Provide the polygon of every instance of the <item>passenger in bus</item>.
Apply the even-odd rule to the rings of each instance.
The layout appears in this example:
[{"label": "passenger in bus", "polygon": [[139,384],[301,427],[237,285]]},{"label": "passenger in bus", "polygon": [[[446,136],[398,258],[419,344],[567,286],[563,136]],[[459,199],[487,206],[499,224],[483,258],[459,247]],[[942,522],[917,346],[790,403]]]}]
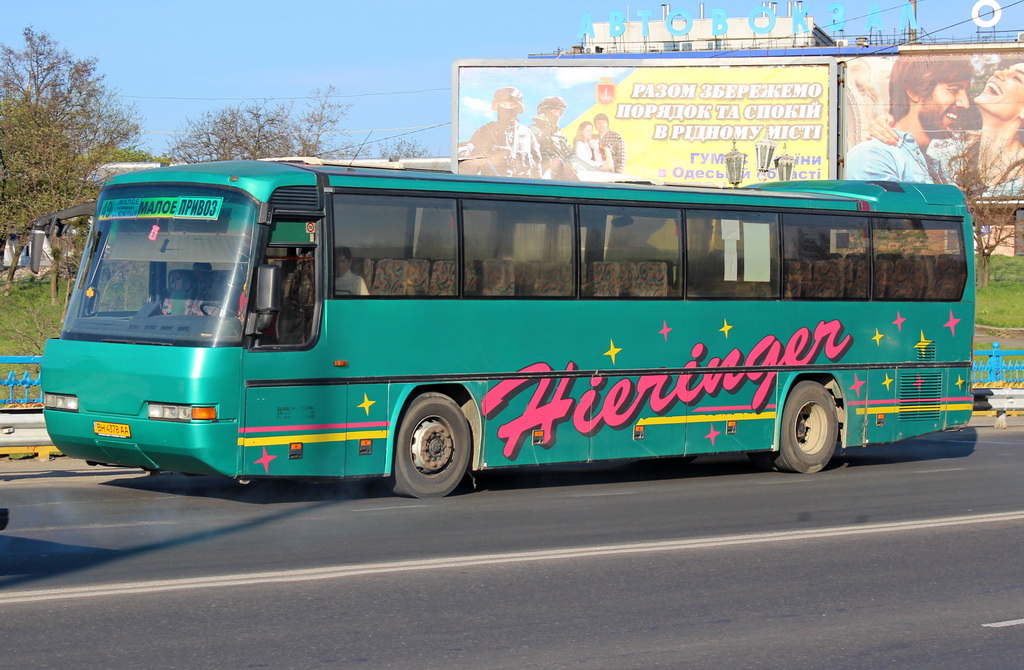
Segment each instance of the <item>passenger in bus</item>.
[{"label": "passenger in bus", "polygon": [[366,284],[362,277],[352,272],[352,253],[350,248],[346,246],[339,246],[335,254],[337,276],[335,282],[335,295],[369,295]]},{"label": "passenger in bus", "polygon": [[193,297],[195,289],[195,283],[193,273],[188,270],[173,270],[168,273],[168,291],[161,307],[161,313],[165,315],[182,315],[194,313],[195,301]]}]

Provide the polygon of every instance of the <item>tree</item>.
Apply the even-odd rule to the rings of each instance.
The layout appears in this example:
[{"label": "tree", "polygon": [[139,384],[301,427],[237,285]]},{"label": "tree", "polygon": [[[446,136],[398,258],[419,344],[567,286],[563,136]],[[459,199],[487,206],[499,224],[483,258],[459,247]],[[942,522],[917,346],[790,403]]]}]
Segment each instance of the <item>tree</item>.
[{"label": "tree", "polygon": [[410,140],[402,138],[387,140],[381,142],[376,145],[375,152],[378,158],[389,159],[396,159],[426,157],[431,155],[430,151],[420,142],[414,139]]},{"label": "tree", "polygon": [[221,160],[239,160],[289,156],[314,156],[331,159],[347,151],[347,145],[336,140],[339,135],[337,126],[346,114],[348,106],[331,100],[337,95],[333,86],[312,91],[306,101],[306,108],[295,117],[292,102],[273,104],[268,100],[241,104],[203,113],[198,119],[186,119],[185,129],[173,142],[168,153],[174,162],[194,163]]},{"label": "tree", "polygon": [[[43,215],[94,199],[99,187],[95,176],[100,165],[113,159],[119,150],[135,148],[140,134],[137,111],[104,86],[102,75],[97,74],[95,59],[77,60],[46,34],[27,28],[23,32],[25,43],[22,51],[0,44],[0,238],[5,239],[12,233],[18,236],[20,253],[26,244],[31,223]],[[9,294],[18,263],[12,262],[4,294]]]},{"label": "tree", "polygon": [[1024,165],[1016,162],[1009,164],[999,156],[983,160],[979,155],[981,140],[978,132],[960,132],[947,144],[950,155],[948,168],[950,180],[963,191],[973,222],[974,250],[977,256],[976,283],[979,287],[988,286],[991,257],[1008,247],[1012,249],[1015,243],[1016,231],[1016,213],[1024,199]]}]

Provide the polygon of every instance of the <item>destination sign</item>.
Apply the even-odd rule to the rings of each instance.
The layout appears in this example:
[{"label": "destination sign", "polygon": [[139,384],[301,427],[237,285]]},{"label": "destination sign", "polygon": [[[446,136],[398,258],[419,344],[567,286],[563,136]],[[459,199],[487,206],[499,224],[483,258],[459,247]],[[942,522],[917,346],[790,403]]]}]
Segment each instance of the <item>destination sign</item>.
[{"label": "destination sign", "polygon": [[218,218],[223,204],[223,197],[201,197],[177,196],[171,197],[109,199],[103,202],[97,215],[100,220],[128,218],[163,218],[214,219]]}]

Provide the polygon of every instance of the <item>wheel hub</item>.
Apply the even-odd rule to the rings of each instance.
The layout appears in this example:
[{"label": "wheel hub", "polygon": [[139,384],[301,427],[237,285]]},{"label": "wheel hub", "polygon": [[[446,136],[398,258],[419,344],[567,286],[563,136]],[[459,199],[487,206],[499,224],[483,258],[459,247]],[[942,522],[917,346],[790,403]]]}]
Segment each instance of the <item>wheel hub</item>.
[{"label": "wheel hub", "polygon": [[435,417],[422,421],[412,435],[411,452],[414,465],[417,469],[425,474],[433,474],[444,470],[451,461],[454,451],[451,430],[447,424]]}]

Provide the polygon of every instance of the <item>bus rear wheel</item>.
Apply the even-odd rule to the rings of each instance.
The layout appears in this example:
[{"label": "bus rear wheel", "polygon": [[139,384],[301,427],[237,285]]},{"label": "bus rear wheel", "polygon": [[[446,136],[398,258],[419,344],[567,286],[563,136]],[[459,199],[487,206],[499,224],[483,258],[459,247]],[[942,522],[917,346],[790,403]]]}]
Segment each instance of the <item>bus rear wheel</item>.
[{"label": "bus rear wheel", "polygon": [[468,422],[459,407],[447,396],[437,393],[426,393],[413,400],[406,411],[399,428],[390,483],[393,491],[399,495],[417,498],[442,497],[454,490],[466,473],[470,457],[471,437]]},{"label": "bus rear wheel", "polygon": [[781,422],[780,449],[775,455],[775,466],[777,470],[801,473],[814,473],[824,468],[834,453],[838,437],[838,423],[835,403],[830,393],[821,385],[812,381],[803,381],[794,386],[785,403]]}]

